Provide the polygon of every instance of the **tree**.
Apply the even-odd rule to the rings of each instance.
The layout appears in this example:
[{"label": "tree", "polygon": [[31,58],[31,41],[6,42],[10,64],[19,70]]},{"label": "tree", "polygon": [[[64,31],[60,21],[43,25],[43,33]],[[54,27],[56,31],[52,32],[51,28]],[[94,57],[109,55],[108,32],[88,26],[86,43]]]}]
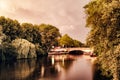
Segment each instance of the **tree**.
[{"label": "tree", "polygon": [[85,45],[81,42],[77,40],[73,40],[74,45],[72,46],[75,47],[85,47]]},{"label": "tree", "polygon": [[[14,55],[16,54],[16,56],[17,54],[16,59],[29,58],[33,58],[37,57],[35,45],[32,43],[24,39],[16,39],[12,41],[11,46],[14,47],[14,50],[11,50],[15,52]],[[11,54],[13,54],[12,52]]]},{"label": "tree", "polygon": [[87,43],[95,50],[93,51],[99,55],[98,59],[98,63],[105,73],[108,74],[110,73],[113,77],[113,80],[120,80],[120,57],[119,51],[120,47],[119,42],[120,44],[120,0],[93,0],[95,1],[91,1],[88,5],[85,6],[87,17],[87,21],[86,19],[87,25],[90,29],[91,27],[91,30],[87,39]]},{"label": "tree", "polygon": [[22,29],[21,30],[20,38],[26,39],[27,40],[35,44],[37,44],[41,45],[41,33],[37,25],[34,25],[30,23],[22,23],[21,26]]},{"label": "tree", "polygon": [[84,44],[77,40],[72,39],[71,37],[66,34],[62,36],[59,40],[59,45],[63,47],[82,47]]},{"label": "tree", "polygon": [[5,59],[5,55],[3,54],[4,50],[4,49],[3,46],[4,48],[3,43],[6,38],[6,35],[2,32],[3,28],[2,30],[2,26],[0,26],[0,61],[6,60]]},{"label": "tree", "polygon": [[6,36],[7,34],[8,41],[11,41],[19,37],[20,32],[20,28],[21,28],[20,24],[17,20],[13,20],[9,18],[6,18],[2,16],[0,18],[0,25],[2,26],[3,32]]},{"label": "tree", "polygon": [[65,47],[73,47],[73,45],[74,43],[72,38],[66,34],[62,36],[59,40],[59,42],[60,46]]},{"label": "tree", "polygon": [[42,46],[44,49],[45,50],[47,51],[45,52],[49,52],[52,47],[53,46],[57,46],[58,44],[58,38],[60,38],[61,34],[60,35],[59,29],[54,26],[47,24],[49,25],[44,24],[40,24],[42,25],[39,25],[39,29],[41,33],[42,39]]},{"label": "tree", "polygon": [[[6,18],[2,16],[0,18],[0,28],[1,26],[3,30],[1,31],[5,34],[7,38],[6,37],[6,42],[11,43],[13,40],[21,38],[21,39],[25,39],[34,44],[37,46],[37,52],[42,52],[46,51],[44,52],[48,53],[52,46],[57,46],[58,44],[58,39],[61,35],[59,31],[59,29],[54,26],[45,24],[38,25],[34,25],[30,23],[24,23],[20,24],[17,20],[13,20],[9,18]],[[42,49],[43,47],[44,51]]]}]

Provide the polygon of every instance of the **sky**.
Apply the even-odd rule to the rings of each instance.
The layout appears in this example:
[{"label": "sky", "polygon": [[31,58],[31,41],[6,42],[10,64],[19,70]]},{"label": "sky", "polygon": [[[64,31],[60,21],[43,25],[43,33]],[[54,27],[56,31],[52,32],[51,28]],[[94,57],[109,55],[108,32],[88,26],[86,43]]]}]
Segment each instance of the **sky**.
[{"label": "sky", "polygon": [[25,22],[36,24],[42,24],[40,23],[50,24],[56,26],[58,29],[59,27],[60,32],[62,35],[67,34],[74,39],[80,40],[81,42],[85,42],[87,35],[89,31],[89,29],[85,27],[86,21],[85,23],[86,17],[85,12],[83,7],[91,0],[0,0],[0,16],[3,16],[8,17],[12,19],[16,19],[20,22],[22,23]]}]

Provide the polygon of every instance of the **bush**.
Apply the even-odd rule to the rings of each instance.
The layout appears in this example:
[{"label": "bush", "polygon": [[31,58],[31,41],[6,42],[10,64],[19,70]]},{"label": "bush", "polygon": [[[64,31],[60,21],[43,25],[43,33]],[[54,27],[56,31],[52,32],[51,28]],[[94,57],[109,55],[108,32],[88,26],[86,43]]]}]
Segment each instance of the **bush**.
[{"label": "bush", "polygon": [[36,51],[37,57],[46,56],[47,54],[48,53],[44,51],[39,45],[40,44],[36,44],[35,47],[36,47]]},{"label": "bush", "polygon": [[9,43],[3,43],[0,48],[0,55],[1,61],[7,60],[11,60],[16,59],[17,55],[17,53],[15,51],[15,47],[14,47]]},{"label": "bush", "polygon": [[26,58],[33,58],[37,57],[36,52],[36,50],[35,45],[28,41],[24,39],[16,39],[12,41],[11,45],[15,48],[15,52],[17,53],[17,59]]}]

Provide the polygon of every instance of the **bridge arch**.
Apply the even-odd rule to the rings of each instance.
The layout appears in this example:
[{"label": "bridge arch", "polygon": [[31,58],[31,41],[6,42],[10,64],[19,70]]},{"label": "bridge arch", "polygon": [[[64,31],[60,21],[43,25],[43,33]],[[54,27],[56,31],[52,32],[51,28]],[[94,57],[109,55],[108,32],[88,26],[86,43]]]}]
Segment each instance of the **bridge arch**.
[{"label": "bridge arch", "polygon": [[69,54],[76,55],[81,55],[85,52],[84,51],[80,50],[71,50],[67,53]]}]

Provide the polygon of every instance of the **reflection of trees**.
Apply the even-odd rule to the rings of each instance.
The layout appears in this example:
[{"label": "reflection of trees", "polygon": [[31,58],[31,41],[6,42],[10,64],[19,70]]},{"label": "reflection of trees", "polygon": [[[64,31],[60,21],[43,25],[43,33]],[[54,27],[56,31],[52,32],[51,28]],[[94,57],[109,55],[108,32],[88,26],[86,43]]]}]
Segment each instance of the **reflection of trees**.
[{"label": "reflection of trees", "polygon": [[38,59],[40,60],[31,59],[33,60],[19,60],[15,62],[9,63],[5,62],[7,63],[4,63],[0,64],[0,80],[9,80],[7,79],[12,80],[38,80],[44,78],[50,79],[53,78],[57,78],[60,74],[61,72],[61,74],[68,70],[72,62],[73,61],[64,61],[64,65],[62,61],[58,62],[58,60],[56,63],[56,60],[54,65],[53,65],[50,58],[46,57],[43,58]]},{"label": "reflection of trees", "polygon": [[48,56],[50,57],[52,62],[51,61],[52,65],[57,65],[57,63],[60,67],[65,69],[65,70],[69,69],[69,68],[73,61],[73,57],[72,57],[69,55],[56,55],[52,56]]},{"label": "reflection of trees", "polygon": [[63,75],[62,74],[59,80],[92,80],[92,65],[90,65],[90,62],[85,59],[81,57],[81,58],[78,59],[72,63],[72,66],[70,63],[70,66],[66,73]]},{"label": "reflection of trees", "polygon": [[35,62],[34,61],[36,60],[30,60],[30,64],[29,65],[29,60],[18,60],[18,61],[10,63],[11,62],[7,63],[7,62],[1,64],[0,69],[0,80],[9,80],[7,79],[12,80],[22,80],[28,76],[29,76],[29,74],[33,72],[35,67],[33,66],[35,66]]},{"label": "reflection of trees", "polygon": [[59,62],[59,64],[63,69],[67,71],[68,69],[69,71],[70,66],[71,66],[73,61],[64,61],[64,65],[63,62]]},{"label": "reflection of trees", "polygon": [[69,69],[70,64],[71,66],[72,61],[68,62],[70,61],[65,61],[64,65],[63,66],[63,62],[55,62],[54,66],[51,61],[52,60],[47,58],[47,57],[45,58],[40,58],[42,59],[35,61],[37,62],[34,70],[25,80],[36,80],[44,78],[50,79],[48,78],[52,79],[50,78],[57,78],[61,72],[64,72],[59,70],[61,70],[61,69],[65,70]]},{"label": "reflection of trees", "polygon": [[45,77],[49,78],[54,77],[52,78],[57,77],[58,73],[57,68],[56,70],[55,66],[52,65],[50,59],[46,58],[42,58],[39,60],[37,60],[37,65],[36,63],[35,70],[24,80],[37,80],[41,78],[47,78]]}]

